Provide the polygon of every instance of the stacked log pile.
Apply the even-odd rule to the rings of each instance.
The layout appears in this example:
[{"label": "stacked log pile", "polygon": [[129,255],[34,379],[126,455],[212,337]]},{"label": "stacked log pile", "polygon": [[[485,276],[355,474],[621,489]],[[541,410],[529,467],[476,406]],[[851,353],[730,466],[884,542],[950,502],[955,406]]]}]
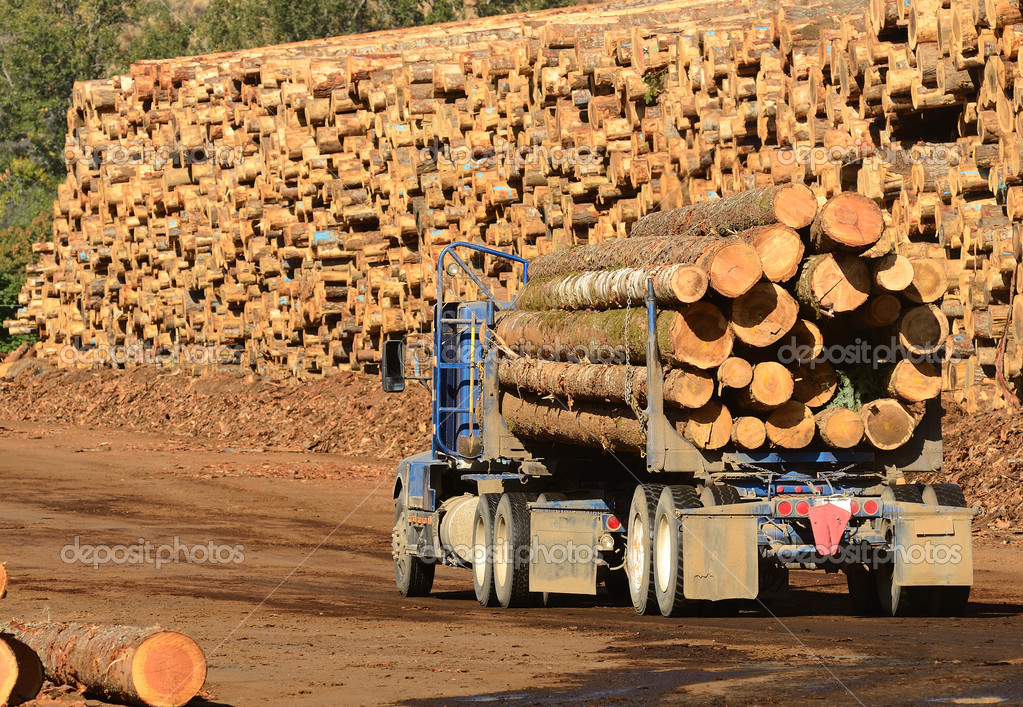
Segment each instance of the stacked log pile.
[{"label": "stacked log pile", "polygon": [[[647,399],[648,319],[645,301],[650,295],[661,304],[654,326],[658,360],[664,367],[664,395],[669,417],[680,434],[702,449],[806,448],[817,440],[830,449],[848,449],[865,441],[879,450],[894,450],[910,440],[928,401],[942,392],[939,352],[948,334],[947,317],[940,311],[942,293],[922,304],[919,295],[927,283],[926,268],[877,246],[886,229],[878,205],[860,194],[841,193],[828,200],[818,214],[816,198],[806,186],[792,184],[760,188],[641,218],[629,237],[543,255],[531,263],[532,277],[521,291],[517,310],[501,313],[495,332],[505,354],[499,365],[502,414],[510,429],[523,438],[637,452],[645,450],[641,408]],[[649,288],[611,288],[620,272],[648,272]],[[657,286],[663,272],[672,286]],[[751,243],[762,245],[763,260]]]},{"label": "stacked log pile", "polygon": [[[868,6],[802,3],[773,12],[754,3],[679,2],[634,6],[591,6],[135,65],[127,76],[77,84],[69,117],[69,173],[56,198],[54,241],[40,244],[12,331],[40,333],[42,357],[57,360],[65,347],[227,345],[243,352],[239,363],[260,373],[312,375],[376,364],[382,339],[429,327],[429,305],[436,297],[435,260],[440,249],[457,239],[483,243],[533,259],[562,249],[634,234],[639,217],[760,187],[807,184],[820,202],[852,189],[876,202],[885,231],[876,252],[891,255],[890,266],[869,274],[877,287],[906,277],[907,258],[922,292],[902,291],[921,306],[937,301],[932,292],[948,290],[941,307],[950,324],[944,386],[970,410],[1006,405],[1020,373],[1023,314],[1014,296],[1021,251],[1018,219],[1023,213],[1023,84],[1019,60],[1023,17],[1016,0],[870,0]],[[492,257],[477,260],[497,294],[510,297],[520,289],[520,275]],[[765,226],[753,213],[726,235],[755,249]],[[891,316],[895,300],[881,296],[855,311],[864,324]],[[842,271],[845,251],[825,252],[812,240],[820,273]],[[716,221],[703,211],[681,226]],[[456,294],[471,294],[472,284],[455,282]],[[776,265],[760,254],[765,272]]]}]

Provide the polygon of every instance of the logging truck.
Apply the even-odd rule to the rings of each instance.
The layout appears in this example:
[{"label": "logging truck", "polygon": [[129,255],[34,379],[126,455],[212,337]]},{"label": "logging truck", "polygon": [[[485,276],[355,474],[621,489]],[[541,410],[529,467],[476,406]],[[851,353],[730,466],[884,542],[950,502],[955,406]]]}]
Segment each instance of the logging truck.
[{"label": "logging truck", "polygon": [[[790,569],[811,569],[845,573],[853,610],[858,613],[955,615],[966,609],[972,580],[971,520],[973,516],[958,485],[907,483],[905,474],[938,471],[942,464],[941,406],[932,398],[908,442],[889,452],[862,443],[841,451],[816,442],[794,451],[776,448],[748,451],[734,445],[708,451],[680,435],[665,405],[665,378],[655,328],[658,307],[651,279],[646,297],[629,315],[646,318],[645,365],[631,367],[636,394],[612,424],[637,435],[638,454],[614,451],[602,440],[617,433],[590,423],[568,396],[548,396],[524,411],[521,397],[501,381],[500,368],[518,355],[496,332],[498,323],[516,304],[494,296],[474,269],[479,260],[497,258],[529,274],[526,259],[460,241],[444,248],[437,261],[437,293],[432,334],[419,342],[403,339],[384,342],[381,370],[384,391],[401,392],[411,380],[427,386],[432,394],[432,449],[400,461],[394,483],[393,561],[398,591],[405,596],[427,596],[438,564],[470,569],[476,596],[482,606],[524,607],[560,595],[606,595],[644,614],[725,613],[768,602],[788,590]],[[447,280],[457,277],[469,279],[481,295],[472,301],[451,300]],[[551,413],[531,427],[522,420],[539,409]],[[557,424],[576,431],[576,440],[550,432]]]}]

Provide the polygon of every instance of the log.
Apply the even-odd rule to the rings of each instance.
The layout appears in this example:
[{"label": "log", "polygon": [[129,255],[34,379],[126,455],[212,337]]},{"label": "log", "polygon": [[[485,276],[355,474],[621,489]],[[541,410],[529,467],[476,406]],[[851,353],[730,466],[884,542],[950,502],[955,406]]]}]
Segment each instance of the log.
[{"label": "log", "polygon": [[897,321],[902,310],[902,304],[899,298],[893,294],[885,293],[878,295],[872,296],[865,305],[850,314],[851,325],[857,330],[877,328],[890,326]]},{"label": "log", "polygon": [[804,244],[799,234],[792,228],[779,224],[754,227],[741,234],[740,238],[755,250],[761,261],[764,277],[773,282],[786,282],[797,274],[804,252]]},{"label": "log", "polygon": [[912,263],[913,273],[911,284],[904,289],[903,296],[915,303],[922,304],[935,302],[945,295],[948,283],[944,262],[932,259],[913,259]]},{"label": "log", "polygon": [[682,264],[676,265],[626,268],[557,275],[542,279],[530,279],[517,296],[515,303],[517,309],[534,311],[554,309],[605,309],[643,306],[647,295],[648,279],[653,281],[654,297],[660,306],[675,306],[699,301],[707,291],[708,276],[699,266]]},{"label": "log", "polygon": [[[569,312],[509,312],[501,316],[497,325],[497,334],[507,345],[520,348],[518,352],[548,360],[587,360],[592,363],[621,363],[644,364],[646,357],[647,319],[645,309]],[[710,302],[702,301],[687,305],[678,311],[663,311],[657,317],[656,332],[661,358],[667,363],[674,365],[688,364],[701,369],[709,369],[720,365],[731,353],[734,337],[721,311]]]},{"label": "log", "polygon": [[634,238],[616,239],[554,252],[533,260],[530,267],[531,277],[546,279],[554,276],[627,267],[682,264],[698,265],[707,274],[709,286],[726,297],[736,297],[748,291],[763,275],[762,266],[755,250],[740,239],[701,235],[684,235],[676,237],[639,239]]},{"label": "log", "polygon": [[202,687],[206,678],[206,661],[202,650],[192,639],[180,633],[159,628],[140,628],[124,626],[51,622],[29,623],[11,622],[8,629],[13,636],[27,645],[39,656],[47,679],[58,685],[84,686],[85,690],[104,699],[149,707],[165,706],[180,707],[192,699]]},{"label": "log", "polygon": [[800,402],[811,408],[821,407],[829,402],[834,396],[838,387],[838,377],[832,365],[826,361],[815,361],[811,363],[800,365],[793,374],[794,385],[792,399]]},{"label": "log", "polygon": [[766,430],[765,423],[758,418],[750,416],[742,416],[734,419],[730,439],[737,447],[749,450],[754,450],[763,446],[766,440]]},{"label": "log", "polygon": [[885,388],[891,396],[908,402],[913,403],[935,398],[940,395],[942,387],[941,371],[927,360],[913,361],[904,358],[896,363],[886,377]]},{"label": "log", "polygon": [[829,199],[816,216],[811,226],[811,242],[818,253],[839,249],[859,253],[869,248],[880,239],[884,232],[884,222],[881,210],[874,201],[854,192],[843,192]]},{"label": "log", "polygon": [[887,292],[900,292],[909,287],[913,280],[914,272],[912,262],[906,257],[893,253],[889,253],[875,262],[873,270],[873,280],[876,285]]},{"label": "log", "polygon": [[772,361],[758,363],[752,367],[752,377],[748,386],[744,388],[740,397],[743,405],[756,410],[767,410],[775,408],[789,400],[793,396],[794,382],[792,373],[780,363]]},{"label": "log", "polygon": [[947,318],[938,307],[932,304],[924,304],[905,310],[898,323],[898,335],[899,341],[911,354],[926,355],[934,353],[941,349],[944,344],[949,332],[949,324]]},{"label": "log", "polygon": [[918,421],[901,402],[890,398],[882,398],[863,405],[859,414],[864,426],[864,435],[871,445],[880,450],[892,450],[901,446],[911,438]]},{"label": "log", "polygon": [[815,434],[816,426],[810,409],[798,401],[790,400],[774,410],[767,419],[765,425],[768,438],[772,445],[786,449],[802,449],[809,445]]},{"label": "log", "polygon": [[832,316],[836,313],[853,311],[867,301],[871,286],[871,280],[869,272],[862,260],[851,254],[837,252],[812,256],[805,260],[797,285],[796,292],[798,299],[820,316]]},{"label": "log", "polygon": [[787,291],[777,284],[762,279],[747,292],[733,300],[730,315],[731,329],[739,340],[751,346],[763,348],[778,342],[790,331],[798,319],[799,307],[797,303]]},{"label": "log", "polygon": [[829,447],[840,449],[850,449],[860,443],[864,435],[864,424],[859,415],[853,410],[842,407],[834,407],[819,411],[814,417],[815,423],[821,438]]},{"label": "log", "polygon": [[555,444],[571,444],[613,452],[623,452],[637,454],[645,451],[645,440],[641,423],[629,407],[592,403],[580,403],[569,410],[563,403],[525,395],[519,396],[504,391],[500,399],[501,415],[511,433],[520,438]]},{"label": "log", "polygon": [[646,215],[636,222],[630,234],[633,238],[676,236],[695,233],[706,234],[735,235],[754,226],[778,223],[797,229],[805,227],[812,222],[817,212],[817,202],[812,192],[803,184],[786,184],[777,186],[767,186],[670,210]]},{"label": "log", "polygon": [[[787,357],[790,361],[798,363],[807,363],[820,356],[824,349],[824,338],[819,327],[809,320],[799,319],[790,331],[789,335],[783,338],[783,345],[787,350]],[[779,354],[783,349],[779,347]]]},{"label": "log", "polygon": [[[525,390],[542,396],[551,395],[569,397],[568,406],[573,407],[572,399],[603,400],[626,404],[647,402],[646,368],[642,366],[635,367],[607,364],[591,364],[552,362],[522,357],[517,359],[502,359],[498,367],[498,374],[501,385],[518,391]],[[695,409],[703,406],[712,398],[715,382],[709,373],[696,369],[670,369],[665,376],[663,390],[665,402],[680,407]]]},{"label": "log", "polygon": [[14,706],[34,699],[41,690],[44,680],[43,668],[37,654],[25,644],[9,634],[0,634],[0,704]]},{"label": "log", "polygon": [[748,360],[733,356],[725,360],[717,369],[718,390],[719,394],[723,388],[742,389],[749,385],[753,376],[753,368]]},{"label": "log", "polygon": [[710,450],[718,449],[725,446],[731,439],[731,435],[733,422],[729,409],[719,401],[713,400],[701,408],[690,413],[684,427],[683,436],[698,448]]}]

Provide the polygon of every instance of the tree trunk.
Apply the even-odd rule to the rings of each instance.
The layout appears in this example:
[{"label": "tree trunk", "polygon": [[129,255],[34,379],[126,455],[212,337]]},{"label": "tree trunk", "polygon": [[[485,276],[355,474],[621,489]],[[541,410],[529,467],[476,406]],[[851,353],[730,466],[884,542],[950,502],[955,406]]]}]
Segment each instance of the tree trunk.
[{"label": "tree trunk", "polygon": [[798,366],[794,374],[794,389],[792,398],[811,408],[815,408],[823,406],[833,398],[838,388],[838,378],[832,365],[824,360]]},{"label": "tree trunk", "polygon": [[779,224],[753,227],[741,234],[740,238],[754,249],[760,258],[764,275],[773,282],[785,282],[797,274],[804,252],[804,245],[801,237],[793,228]]},{"label": "tree trunk", "polygon": [[[501,360],[498,370],[500,384],[515,391],[523,390],[543,396],[551,395],[588,400],[607,400],[628,405],[631,401],[646,405],[647,397],[646,379],[647,373],[645,366],[631,367],[612,365],[550,362],[527,358]],[[671,405],[693,409],[703,406],[712,398],[715,383],[709,373],[696,369],[671,369],[666,374],[663,386],[664,400]]]},{"label": "tree trunk", "polygon": [[902,292],[906,298],[915,303],[922,304],[935,302],[945,295],[947,288],[947,277],[944,262],[931,259],[915,259],[911,261],[913,272],[911,284]]},{"label": "tree trunk", "polygon": [[701,408],[690,413],[682,431],[683,436],[698,448],[711,450],[723,447],[730,441],[732,429],[732,419],[729,409],[718,401],[713,400]]},{"label": "tree trunk", "polygon": [[872,200],[855,192],[843,192],[831,198],[818,212],[811,226],[811,241],[817,252],[822,253],[837,249],[846,250],[858,253],[867,249],[879,240],[884,232],[884,221],[880,207]]},{"label": "tree trunk", "polygon": [[731,327],[738,339],[751,346],[763,348],[778,342],[795,324],[798,318],[799,306],[789,293],[779,285],[766,281],[762,281],[754,285],[747,293],[733,300],[731,311]]},{"label": "tree trunk", "polygon": [[773,445],[785,449],[802,449],[809,445],[813,438],[816,428],[811,411],[803,404],[797,401],[788,401],[773,411],[768,418],[765,425],[768,438]]},{"label": "tree trunk", "polygon": [[501,414],[510,432],[520,438],[555,444],[571,444],[614,452],[641,453],[645,451],[643,429],[634,412],[627,407],[593,403],[585,403],[574,406],[570,411],[562,403],[534,397],[520,397],[505,391],[501,396],[500,404]]},{"label": "tree trunk", "polygon": [[698,266],[683,264],[679,265],[633,267],[557,275],[542,279],[531,279],[519,293],[515,301],[516,309],[534,311],[554,309],[605,309],[644,306],[648,280],[653,279],[655,299],[660,306],[672,306],[695,302],[701,299],[707,290],[708,280],[706,273]]},{"label": "tree trunk", "polygon": [[900,292],[909,287],[913,279],[913,266],[911,261],[904,256],[893,253],[889,253],[876,262],[873,269],[873,280],[876,285],[887,292]]},{"label": "tree trunk", "polygon": [[740,394],[740,400],[744,406],[757,410],[767,410],[775,408],[791,399],[794,387],[793,374],[784,366],[778,362],[769,361],[755,364],[752,368],[752,378],[749,384]]},{"label": "tree trunk", "polygon": [[37,653],[42,663],[47,679],[59,685],[85,686],[86,691],[106,699],[150,707],[162,706],[179,707],[193,698],[203,686],[206,676],[206,661],[202,650],[193,640],[182,634],[157,628],[140,628],[124,626],[49,622],[21,624],[12,621],[8,630]]},{"label": "tree trunk", "polygon": [[637,221],[630,232],[630,237],[659,237],[695,233],[733,235],[754,226],[778,223],[797,229],[810,225],[817,212],[817,201],[812,192],[803,184],[784,184],[775,186],[767,186],[738,193],[722,198],[705,201],[671,210],[648,214]]},{"label": "tree trunk", "polygon": [[751,382],[753,374],[752,364],[745,359],[733,356],[722,363],[717,370],[718,390],[719,394],[723,388],[743,389]]},{"label": "tree trunk", "polygon": [[881,450],[892,450],[898,448],[911,438],[917,424],[917,420],[901,402],[888,398],[882,398],[866,404],[862,407],[859,414],[864,426],[864,435],[873,446]]},{"label": "tree trunk", "polygon": [[822,410],[816,414],[814,419],[822,440],[830,447],[838,449],[848,449],[856,446],[862,440],[864,433],[864,424],[860,417],[855,411],[842,407],[835,407]]},{"label": "tree trunk", "polygon": [[871,278],[866,266],[861,259],[846,253],[831,253],[822,255],[816,255],[806,259],[797,286],[797,297],[816,312],[825,316],[854,310],[867,301],[871,287]]},{"label": "tree trunk", "polygon": [[885,385],[887,391],[891,395],[907,402],[913,403],[939,397],[942,387],[941,371],[928,361],[924,360],[915,362],[908,359],[904,359],[897,362],[888,374]]},{"label": "tree trunk", "polygon": [[948,320],[938,307],[932,304],[926,304],[911,308],[903,313],[898,326],[898,334],[900,342],[909,352],[920,355],[926,355],[936,352],[944,345],[949,332]]},{"label": "tree trunk", "polygon": [[[644,309],[570,312],[561,311],[529,312],[513,311],[500,316],[496,333],[508,345],[520,353],[548,360],[587,360],[597,363],[625,363],[642,364],[646,362],[647,317]],[[723,314],[712,303],[701,301],[686,306],[679,311],[663,311],[657,318],[656,331],[661,357],[666,362],[674,365],[689,364],[702,369],[715,368],[730,355],[734,337]]]},{"label": "tree trunk", "polygon": [[749,450],[755,450],[763,446],[766,440],[766,430],[765,423],[758,418],[750,416],[743,416],[734,420],[731,435],[731,440],[737,447]]},{"label": "tree trunk", "polygon": [[614,239],[557,251],[533,260],[530,265],[530,276],[542,280],[558,275],[571,275],[581,272],[617,269],[623,267],[638,268],[659,265],[690,264],[699,266],[707,274],[710,287],[726,297],[735,297],[745,292],[759,280],[764,272],[755,250],[740,239],[701,235],[682,235],[684,236],[642,239],[630,238]]}]

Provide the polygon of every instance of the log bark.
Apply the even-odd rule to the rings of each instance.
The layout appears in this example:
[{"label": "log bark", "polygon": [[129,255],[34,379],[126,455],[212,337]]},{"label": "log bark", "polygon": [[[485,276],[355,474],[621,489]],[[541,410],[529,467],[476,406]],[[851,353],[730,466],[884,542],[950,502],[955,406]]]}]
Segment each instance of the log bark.
[{"label": "log bark", "polygon": [[[626,404],[633,402],[646,405],[647,399],[647,372],[644,366],[630,367],[618,365],[551,362],[522,357],[517,359],[504,359],[499,363],[498,374],[501,385],[517,391],[524,390],[534,394],[564,396],[570,399],[603,400]],[[701,407],[711,400],[714,390],[714,380],[709,373],[696,369],[671,369],[666,373],[663,385],[664,401],[675,406],[693,409]]]},{"label": "log bark", "polygon": [[873,200],[854,192],[842,192],[832,198],[822,207],[811,225],[811,241],[817,252],[822,253],[837,249],[859,253],[869,248],[880,239],[884,232],[884,222],[881,210]]},{"label": "log bark", "polygon": [[892,450],[901,446],[911,438],[915,429],[917,421],[903,403],[890,398],[883,398],[866,404],[862,407],[859,414],[864,426],[864,436],[876,448],[882,450]]},{"label": "log bark", "polygon": [[826,361],[816,361],[811,364],[800,365],[793,374],[794,382],[793,399],[802,403],[811,408],[821,407],[829,402],[834,396],[838,387],[838,377],[832,365]]},{"label": "log bark", "polygon": [[43,668],[38,656],[30,647],[9,634],[0,634],[0,704],[13,706],[32,700],[39,694],[44,681]]},{"label": "log bark", "polygon": [[949,326],[948,319],[936,305],[926,304],[907,309],[902,315],[898,325],[898,333],[899,341],[909,352],[920,355],[926,355],[936,352],[944,345],[949,332]]},{"label": "log bark", "polygon": [[641,239],[633,238],[615,239],[557,251],[533,260],[530,266],[530,275],[541,280],[556,276],[627,267],[642,267],[660,265],[689,264],[700,266],[707,275],[710,288],[727,297],[736,297],[747,291],[763,276],[762,266],[755,250],[737,237],[724,238],[697,234],[674,237]]},{"label": "log bark", "polygon": [[750,383],[741,393],[740,400],[744,406],[757,410],[767,410],[775,408],[791,399],[794,387],[793,374],[784,366],[778,362],[769,361],[758,363],[752,367],[752,377]]},{"label": "log bark", "polygon": [[905,288],[903,295],[912,302],[922,304],[935,302],[945,295],[947,288],[947,277],[944,262],[932,259],[915,259],[911,261],[913,272],[911,284]]},{"label": "log bark", "polygon": [[665,266],[629,267],[616,269],[557,275],[542,279],[530,279],[517,296],[515,303],[517,309],[535,311],[554,309],[605,309],[644,306],[649,279],[653,280],[654,297],[660,306],[675,306],[699,301],[707,291],[708,275],[697,265],[682,264]]},{"label": "log bark", "polygon": [[732,426],[731,441],[738,447],[749,450],[754,450],[763,446],[766,441],[766,430],[765,423],[757,417],[749,416],[743,416],[735,419]]},{"label": "log bark", "polygon": [[[571,312],[563,311],[531,312],[512,311],[505,314],[498,320],[497,335],[508,345],[527,355],[534,355],[545,360],[587,360],[593,363],[623,363],[642,364],[646,362],[647,317],[644,309]],[[673,365],[689,364],[702,369],[711,369],[721,364],[731,353],[734,337],[723,314],[711,303],[702,301],[685,306],[680,311],[662,311],[656,321],[656,334],[662,360]]]},{"label": "log bark", "polygon": [[742,389],[749,385],[752,379],[753,373],[752,364],[747,360],[739,357],[731,356],[719,366],[716,373],[718,382],[718,390],[719,394],[724,388]]},{"label": "log bark", "polygon": [[822,440],[830,447],[838,449],[850,449],[860,443],[864,435],[864,424],[860,417],[855,411],[842,407],[835,407],[819,411],[814,417],[817,428]]},{"label": "log bark", "polygon": [[788,281],[797,274],[804,252],[804,245],[801,237],[793,228],[779,224],[752,227],[739,237],[755,250],[761,261],[764,276],[773,282],[781,282]]},{"label": "log bark", "polygon": [[889,253],[875,262],[873,270],[873,280],[876,285],[887,292],[901,292],[912,284],[913,278],[913,266],[911,261],[904,256],[893,253]]},{"label": "log bark", "polygon": [[692,233],[733,235],[754,226],[778,223],[797,229],[810,225],[817,212],[817,202],[812,192],[802,184],[773,185],[737,193],[723,198],[715,199],[647,215],[638,220],[630,233],[631,237],[659,237]]},{"label": "log bark", "polygon": [[12,622],[7,629],[13,636],[27,645],[40,657],[47,679],[59,685],[84,686],[87,692],[111,700],[149,707],[163,706],[180,707],[193,698],[203,686],[206,676],[206,660],[201,648],[191,639],[183,634],[158,628],[143,628],[109,625],[60,623],[56,622],[26,623]]},{"label": "log bark", "polygon": [[595,403],[582,403],[569,410],[562,403],[529,396],[517,396],[505,391],[501,396],[500,405],[502,417],[511,433],[520,438],[555,444],[571,444],[614,452],[641,453],[646,450],[642,426],[632,410],[627,407]]},{"label": "log bark", "polygon": [[871,287],[871,279],[867,268],[862,260],[853,255],[845,253],[830,253],[812,256],[805,260],[797,286],[797,297],[819,315],[830,316],[836,313],[853,311],[867,301]]},{"label": "log bark", "polygon": [[897,362],[886,377],[885,388],[891,396],[912,403],[918,402],[938,397],[941,393],[942,385],[941,371],[929,362],[925,360],[915,362],[908,359],[904,359]]},{"label": "log bark", "polygon": [[816,427],[812,413],[805,405],[797,401],[790,400],[773,411],[766,421],[765,425],[768,438],[772,445],[786,449],[799,449],[807,447],[813,439]]},{"label": "log bark", "polygon": [[798,319],[799,307],[797,303],[787,291],[777,284],[766,281],[762,281],[754,285],[747,293],[733,300],[730,316],[731,328],[737,338],[748,345],[761,348],[769,346],[781,340],[792,328]]}]

